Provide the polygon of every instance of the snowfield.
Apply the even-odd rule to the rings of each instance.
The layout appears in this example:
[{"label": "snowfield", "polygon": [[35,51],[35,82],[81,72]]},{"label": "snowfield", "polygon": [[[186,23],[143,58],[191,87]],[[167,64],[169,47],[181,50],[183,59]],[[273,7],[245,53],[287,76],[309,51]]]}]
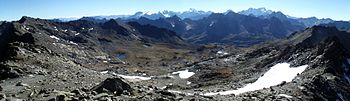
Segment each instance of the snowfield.
[{"label": "snowfield", "polygon": [[202,94],[206,96],[221,95],[228,95],[232,94],[239,95],[239,94],[251,91],[259,90],[265,88],[269,88],[270,86],[274,86],[279,84],[283,82],[283,81],[290,82],[300,73],[301,73],[306,69],[308,65],[305,65],[297,67],[290,67],[290,64],[286,63],[279,63],[274,66],[255,82],[253,83],[247,84],[245,87],[234,90],[225,91],[221,92],[209,93]]},{"label": "snowfield", "polygon": [[186,79],[194,75],[195,73],[194,72],[190,72],[187,70],[182,70],[184,71],[179,71],[171,73],[174,75],[178,74],[181,79]]}]

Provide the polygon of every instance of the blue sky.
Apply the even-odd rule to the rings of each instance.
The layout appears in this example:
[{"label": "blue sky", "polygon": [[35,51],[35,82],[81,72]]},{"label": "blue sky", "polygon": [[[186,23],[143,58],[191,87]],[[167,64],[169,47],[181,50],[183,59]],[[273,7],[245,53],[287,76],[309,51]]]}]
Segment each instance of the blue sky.
[{"label": "blue sky", "polygon": [[199,10],[219,12],[223,12],[230,9],[236,12],[250,8],[256,8],[265,7],[272,10],[277,11],[281,11],[286,14],[297,17],[308,17],[315,16],[319,18],[331,18],[337,20],[350,20],[350,0],[0,0],[0,20],[17,20],[24,16],[28,16],[48,19],[53,18],[80,17],[84,16],[107,15],[133,14],[138,11],[148,11],[155,12],[164,10],[181,11],[189,10],[190,8],[194,8]]}]

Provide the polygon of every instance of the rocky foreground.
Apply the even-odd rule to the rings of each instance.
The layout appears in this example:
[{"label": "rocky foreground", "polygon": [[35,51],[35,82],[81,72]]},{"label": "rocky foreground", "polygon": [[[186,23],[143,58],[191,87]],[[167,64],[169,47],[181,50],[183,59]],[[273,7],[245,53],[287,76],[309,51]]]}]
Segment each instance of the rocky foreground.
[{"label": "rocky foreground", "polygon": [[[238,48],[230,46],[210,44],[201,46],[188,44],[173,32],[168,30],[148,25],[141,25],[135,22],[124,23],[114,20],[102,23],[80,20],[68,22],[60,22],[24,17],[20,20],[15,22],[4,22],[0,27],[0,89],[1,93],[0,100],[82,100],[348,100],[350,96],[350,83],[349,74],[350,58],[349,54],[350,46],[350,34],[332,27],[326,27],[316,26],[294,33],[288,38],[271,41],[249,48]],[[247,90],[237,93],[240,89],[253,85],[260,86],[264,83],[270,83],[260,79],[269,75],[273,68],[281,69],[281,64],[291,70],[301,67],[305,68],[294,73],[292,78],[256,89],[246,88]],[[270,75],[283,77],[290,72],[286,70],[286,74]],[[157,31],[157,35],[152,34]],[[260,85],[256,82],[262,82]]]}]

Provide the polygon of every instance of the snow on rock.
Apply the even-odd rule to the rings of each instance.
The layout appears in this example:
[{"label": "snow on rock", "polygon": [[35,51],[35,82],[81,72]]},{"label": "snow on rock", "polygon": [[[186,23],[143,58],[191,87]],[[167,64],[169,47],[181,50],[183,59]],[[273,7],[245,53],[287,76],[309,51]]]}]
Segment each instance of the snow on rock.
[{"label": "snow on rock", "polygon": [[187,81],[186,85],[187,84],[188,85],[192,83],[188,81]]},{"label": "snow on rock", "polygon": [[51,35],[50,38],[58,40],[60,40],[58,37]]},{"label": "snow on rock", "polygon": [[172,27],[176,27],[175,26],[172,22],[171,25]]},{"label": "snow on rock", "polygon": [[107,74],[109,72],[107,71],[103,71],[99,73],[103,74]]},{"label": "snow on rock", "polygon": [[211,26],[209,27],[213,26],[214,22],[215,21],[212,21],[209,26]]},{"label": "snow on rock", "polygon": [[117,75],[126,79],[135,79],[146,80],[150,80],[152,78],[150,77],[135,76],[131,76],[121,75]]},{"label": "snow on rock", "polygon": [[53,27],[55,31],[58,31],[57,27],[55,26]]},{"label": "snow on rock", "polygon": [[94,28],[90,28],[90,29],[87,30],[90,31],[94,30]]},{"label": "snow on rock", "polygon": [[191,93],[187,93],[179,91],[171,90],[166,90],[169,92],[173,93],[182,94],[193,95],[195,95]]},{"label": "snow on rock", "polygon": [[79,35],[81,33],[76,33],[75,36]]},{"label": "snow on rock", "polygon": [[115,74],[113,75],[116,75],[125,79],[129,81],[138,81],[147,80],[151,80],[151,77],[147,77],[137,76],[130,76],[118,74],[113,73]]},{"label": "snow on rock", "polygon": [[72,41],[69,41],[69,43],[74,45],[78,45],[78,44]]},{"label": "snow on rock", "polygon": [[193,72],[189,72],[188,70],[185,70],[181,71],[173,72],[172,74],[176,75],[177,73],[181,79],[186,79],[190,77],[196,73]]},{"label": "snow on rock", "polygon": [[172,90],[168,90],[168,92],[181,94],[184,92]]},{"label": "snow on rock", "polygon": [[276,96],[281,96],[287,98],[294,98],[292,96],[285,94],[280,94]]},{"label": "snow on rock", "polygon": [[297,67],[290,67],[290,64],[286,63],[279,63],[272,67],[271,67],[269,71],[268,71],[261,77],[256,81],[253,83],[247,84],[245,87],[237,89],[238,90],[231,90],[220,92],[210,93],[206,93],[202,95],[208,96],[219,95],[228,95],[232,94],[239,95],[239,94],[251,91],[259,90],[265,88],[269,88],[269,87],[277,85],[284,81],[289,82],[291,82],[295,76],[296,77],[299,73],[301,73],[306,69],[308,65],[305,65]]},{"label": "snow on rock", "polygon": [[163,14],[164,16],[168,18],[168,17],[172,17],[168,14]]},{"label": "snow on rock", "polygon": [[218,51],[217,54],[220,55],[228,55],[228,53],[223,51]]},{"label": "snow on rock", "polygon": [[[117,74],[113,72],[110,74],[121,77],[129,81],[140,81],[147,80],[151,80],[152,77],[148,77],[136,76],[130,76],[119,74]],[[110,72],[108,71],[104,71],[100,72],[102,74],[106,74]]]}]

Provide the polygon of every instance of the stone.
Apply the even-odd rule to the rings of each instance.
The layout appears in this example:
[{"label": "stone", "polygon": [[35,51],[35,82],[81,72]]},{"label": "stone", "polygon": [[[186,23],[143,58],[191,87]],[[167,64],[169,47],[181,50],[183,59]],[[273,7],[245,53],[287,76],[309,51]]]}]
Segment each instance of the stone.
[{"label": "stone", "polygon": [[102,82],[98,85],[94,87],[90,90],[95,91],[98,93],[106,93],[110,94],[121,95],[124,91],[124,90],[128,92],[132,92],[132,90],[131,86],[122,80],[123,79],[117,78],[108,78]]}]

